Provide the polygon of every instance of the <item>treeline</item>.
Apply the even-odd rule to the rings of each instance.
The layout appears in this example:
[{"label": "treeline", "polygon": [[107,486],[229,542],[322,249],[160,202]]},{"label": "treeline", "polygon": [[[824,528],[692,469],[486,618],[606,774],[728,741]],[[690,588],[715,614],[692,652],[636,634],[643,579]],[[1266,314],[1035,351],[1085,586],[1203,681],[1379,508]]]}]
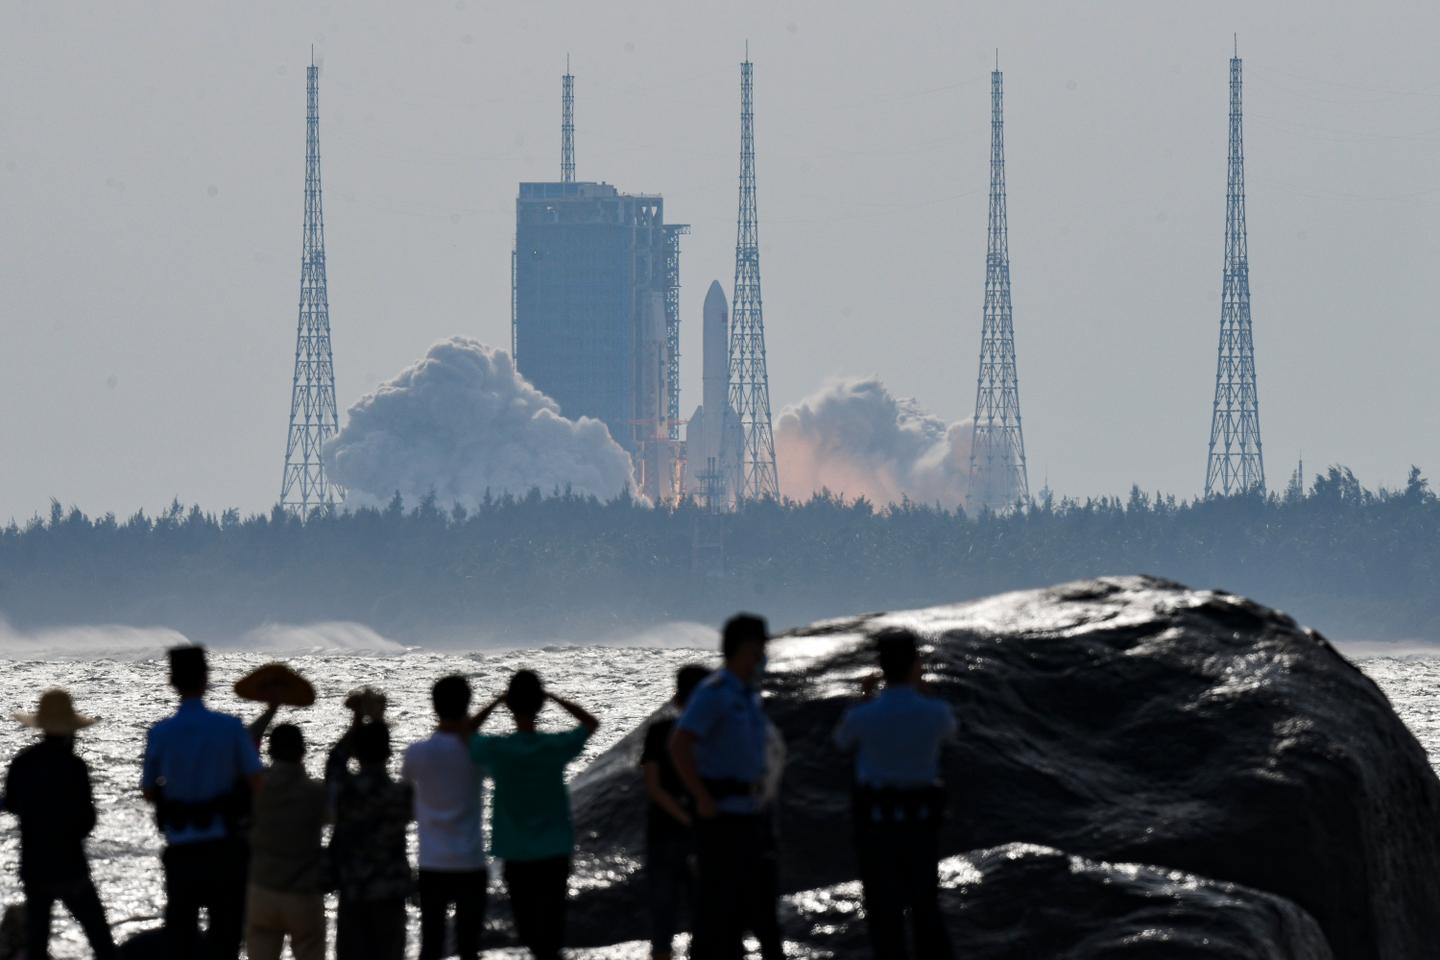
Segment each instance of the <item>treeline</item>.
[{"label": "treeline", "polygon": [[760,610],[779,625],[862,611],[929,605],[1102,574],[1150,573],[1254,596],[1332,635],[1357,639],[1440,639],[1440,504],[1417,468],[1402,491],[1367,490],[1346,467],[1332,467],[1306,490],[1186,502],[1133,489],[1128,497],[1054,501],[1048,496],[1014,514],[972,516],[911,502],[885,508],[822,494],[806,502],[755,502],[732,514],[711,514],[694,502],[656,510],[623,498],[608,503],[564,492],[492,498],[470,510],[427,500],[299,520],[277,509],[266,515],[215,514],[176,503],[160,516],[98,517],[54,503],[48,517],[0,529],[0,613],[19,629],[80,622],[173,627],[197,639],[229,638],[260,624],[353,619],[403,642],[523,643],[613,639],[636,627],[674,619],[712,623],[740,606]]}]

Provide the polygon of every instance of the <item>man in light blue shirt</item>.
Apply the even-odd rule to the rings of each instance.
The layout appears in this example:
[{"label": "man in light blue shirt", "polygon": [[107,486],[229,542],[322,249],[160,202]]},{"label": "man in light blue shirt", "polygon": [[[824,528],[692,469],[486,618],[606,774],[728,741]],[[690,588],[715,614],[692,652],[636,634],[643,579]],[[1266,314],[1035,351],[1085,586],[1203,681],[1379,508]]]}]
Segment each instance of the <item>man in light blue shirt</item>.
[{"label": "man in light blue shirt", "polygon": [[879,662],[886,686],[874,696],[875,677],[868,678],[864,688],[866,702],[848,709],[834,735],[838,746],[855,752],[853,824],[869,934],[877,960],[906,960],[909,956],[904,920],[908,908],[917,958],[948,960],[952,952],[938,904],[938,845],[944,805],[939,766],[941,746],[956,733],[956,720],[949,704],[924,690],[917,638],[909,630],[891,629],[878,634]]},{"label": "man in light blue shirt", "polygon": [[165,925],[170,957],[195,956],[200,908],[208,910],[207,957],[236,957],[243,933],[248,857],[242,822],[247,815],[252,794],[260,789],[263,766],[254,742],[241,719],[207,709],[203,699],[209,680],[203,647],[180,647],[169,651],[171,685],[182,698],[175,714],[150,728],[142,768],[142,788],[145,798],[156,806],[157,821],[168,841],[163,857],[166,890]]},{"label": "man in light blue shirt", "polygon": [[670,747],[676,771],[695,805],[700,904],[691,954],[698,960],[729,960],[741,956],[742,937],[748,928],[759,939],[764,960],[781,960],[783,953],[777,915],[778,879],[772,819],[763,808],[768,729],[759,688],[769,631],[763,618],[741,613],[726,623],[721,644],[725,664],[694,691],[677,723]]}]

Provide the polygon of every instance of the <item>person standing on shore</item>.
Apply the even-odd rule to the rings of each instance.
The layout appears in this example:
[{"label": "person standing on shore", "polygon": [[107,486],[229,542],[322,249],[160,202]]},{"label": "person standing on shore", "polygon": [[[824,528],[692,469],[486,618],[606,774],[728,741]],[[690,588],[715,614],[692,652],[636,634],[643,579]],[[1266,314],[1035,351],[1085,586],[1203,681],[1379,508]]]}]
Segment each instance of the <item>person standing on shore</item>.
[{"label": "person standing on shore", "polygon": [[[681,905],[685,906],[691,926],[695,925],[699,904],[697,879],[694,873],[694,804],[680,779],[670,755],[669,744],[676,722],[676,714],[663,714],[647,727],[640,761],[648,799],[646,826],[646,870],[652,923],[651,960],[671,960]],[[677,672],[673,708],[677,713],[683,711],[693,692],[711,673],[706,667],[688,664]]]},{"label": "person standing on shore", "polygon": [[276,726],[269,736],[270,766],[267,771],[265,789],[255,801],[251,834],[250,878],[247,899],[246,949],[248,960],[279,960],[288,936],[294,960],[324,960],[326,951],[325,884],[325,854],[322,837],[327,811],[326,785],[309,777],[302,764],[306,746],[300,728],[290,724]]},{"label": "person standing on shore", "polygon": [[449,675],[433,684],[432,699],[438,726],[429,737],[406,748],[400,778],[412,785],[419,838],[419,892],[421,915],[420,960],[438,960],[445,955],[447,915],[454,907],[457,955],[463,960],[477,960],[485,912],[488,877],[481,827],[483,771],[471,760],[469,742],[471,727],[468,712],[472,694],[469,684],[463,676]]},{"label": "person standing on shore", "polygon": [[41,730],[43,739],[17,753],[7,771],[0,807],[20,820],[20,880],[25,899],[25,951],[29,960],[47,959],[54,902],[61,902],[80,925],[97,960],[111,960],[117,953],[103,908],[90,873],[83,842],[97,823],[87,764],[74,753],[75,733],[95,722],[76,713],[69,693],[52,689],[41,696],[37,713],[14,715],[22,725]]},{"label": "person standing on shore", "polygon": [[783,952],[777,915],[778,879],[773,821],[764,805],[769,729],[759,688],[765,662],[769,630],[763,618],[750,614],[738,614],[725,624],[722,639],[723,668],[712,674],[694,693],[676,725],[670,747],[675,768],[685,788],[694,801],[701,905],[691,953],[699,960],[734,960],[742,955],[743,935],[748,928],[759,939],[764,960],[783,960]]},{"label": "person standing on shore", "polygon": [[[564,942],[568,883],[574,844],[574,829],[569,793],[564,778],[565,767],[579,755],[600,722],[582,707],[544,690],[538,674],[524,669],[514,673],[506,691],[475,716],[471,753],[475,763],[486,769],[494,782],[491,844],[493,857],[502,860],[518,938],[537,960],[559,960]],[[547,700],[573,716],[576,726],[561,732],[538,732],[535,721]],[[478,731],[502,702],[510,709],[516,728],[512,734],[482,736]]]},{"label": "person standing on shore", "polygon": [[170,683],[181,699],[175,714],[150,728],[144,756],[141,785],[145,798],[156,806],[156,817],[168,843],[162,857],[165,873],[165,925],[170,957],[194,957],[199,939],[199,910],[208,910],[207,955],[213,958],[236,958],[244,932],[248,853],[242,825],[253,798],[263,786],[263,765],[247,727],[236,717],[209,710],[203,701],[208,684],[208,668],[203,647],[187,646],[169,650]]},{"label": "person standing on shore", "polygon": [[[938,849],[945,802],[938,769],[942,744],[956,733],[956,721],[950,705],[925,690],[916,636],[908,630],[893,629],[880,632],[877,642],[885,689],[875,696],[875,677],[867,678],[864,688],[866,702],[848,709],[834,736],[839,747],[855,752],[853,816],[854,840],[864,895],[866,921],[876,960],[948,960],[953,954],[938,903]],[[908,909],[914,944],[913,955],[907,948],[904,917]]]},{"label": "person standing on shore", "polygon": [[[334,825],[330,849],[338,893],[336,960],[404,960],[406,943],[406,900],[415,889],[406,850],[406,830],[413,813],[413,792],[410,784],[391,780],[387,767],[391,752],[389,728],[381,718],[373,696],[352,698],[355,721],[327,760],[327,785],[335,802]],[[352,758],[358,763],[358,772],[348,769]]]}]

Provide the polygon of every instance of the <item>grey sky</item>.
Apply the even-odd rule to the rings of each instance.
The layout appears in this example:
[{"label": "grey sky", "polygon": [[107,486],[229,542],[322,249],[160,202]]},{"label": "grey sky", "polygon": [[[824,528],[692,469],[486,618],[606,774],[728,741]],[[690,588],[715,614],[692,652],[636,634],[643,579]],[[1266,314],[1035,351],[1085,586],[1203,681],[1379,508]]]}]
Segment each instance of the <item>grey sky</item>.
[{"label": "grey sky", "polygon": [[451,334],[508,344],[509,261],[516,181],[557,176],[559,79],[568,51],[577,77],[577,173],[636,192],[663,192],[670,219],[695,225],[683,248],[685,411],[699,401],[700,305],[710,280],[733,274],[738,68],[747,37],[755,63],[762,260],[773,400],[777,411],[837,375],[873,375],[947,420],[966,416],[972,405],[983,277],[989,69],[998,46],[1006,79],[1011,235],[1018,351],[1032,485],[1071,494],[1122,492],[1133,482],[1191,497],[1202,486],[1216,343],[1224,206],[1226,80],[1232,30],[1245,58],[1251,267],[1263,431],[1270,485],[1281,487],[1302,448],[1308,465],[1347,462],[1369,483],[1399,484],[1410,461],[1440,472],[1440,398],[1433,386],[1440,245],[1440,64],[1432,53],[1440,12],[1433,4],[1077,3],[478,3],[83,3],[16,0],[0,7],[0,518],[42,511],[50,497],[120,514],[181,500],[265,510],[278,495],[291,370],[300,253],[305,66],[312,41],[322,68],[322,139],[331,307],[342,408]]}]

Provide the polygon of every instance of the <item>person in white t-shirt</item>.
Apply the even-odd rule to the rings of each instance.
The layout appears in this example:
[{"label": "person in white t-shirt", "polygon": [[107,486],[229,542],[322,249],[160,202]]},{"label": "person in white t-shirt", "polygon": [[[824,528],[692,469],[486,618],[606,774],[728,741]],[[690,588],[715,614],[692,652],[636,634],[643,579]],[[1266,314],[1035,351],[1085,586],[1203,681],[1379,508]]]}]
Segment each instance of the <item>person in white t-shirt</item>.
[{"label": "person in white t-shirt", "polygon": [[418,883],[421,913],[420,960],[437,960],[445,955],[446,925],[450,908],[454,907],[457,955],[463,960],[477,959],[486,903],[488,876],[482,833],[482,784],[485,771],[472,760],[469,749],[471,688],[463,676],[449,675],[434,683],[431,697],[438,720],[436,730],[426,739],[409,746],[404,755],[400,777],[412,784],[419,839]]}]

